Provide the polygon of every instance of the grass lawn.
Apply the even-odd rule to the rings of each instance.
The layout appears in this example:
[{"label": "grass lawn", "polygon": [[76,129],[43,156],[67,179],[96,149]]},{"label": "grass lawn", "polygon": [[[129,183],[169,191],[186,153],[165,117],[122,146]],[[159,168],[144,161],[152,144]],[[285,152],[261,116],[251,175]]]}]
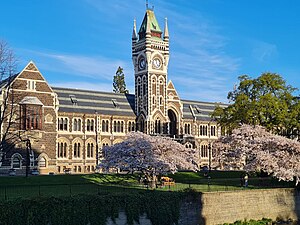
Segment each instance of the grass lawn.
[{"label": "grass lawn", "polygon": [[[65,196],[81,194],[107,194],[113,192],[118,192],[144,190],[148,188],[138,182],[139,178],[138,174],[131,175],[119,174],[89,174],[87,175],[63,175],[47,176],[13,177],[0,177],[0,199],[12,199],[22,197],[45,196]],[[207,178],[203,172],[196,173],[192,172],[177,172],[179,173],[168,175],[175,180],[176,184],[175,186],[158,187],[156,191],[180,191],[187,188],[192,188],[198,191],[204,192],[211,191],[223,191],[242,190],[246,188],[241,187],[240,179],[242,171],[212,171],[209,173],[210,179]],[[281,187],[293,187],[293,184],[284,182],[279,182],[270,178],[263,179],[259,178],[254,175],[250,175],[248,189],[258,188]]]}]

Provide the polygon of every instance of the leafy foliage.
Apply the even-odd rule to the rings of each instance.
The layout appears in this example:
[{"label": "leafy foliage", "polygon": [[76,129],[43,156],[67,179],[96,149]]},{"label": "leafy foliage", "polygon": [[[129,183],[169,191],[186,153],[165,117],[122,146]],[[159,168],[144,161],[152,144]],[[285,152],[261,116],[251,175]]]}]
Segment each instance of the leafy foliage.
[{"label": "leafy foliage", "polygon": [[119,66],[113,79],[113,91],[116,93],[128,93],[128,90],[126,89],[125,76],[123,70],[123,68]]},{"label": "leafy foliage", "polygon": [[242,125],[241,127],[234,130],[231,135],[219,138],[214,144],[215,151],[214,164],[225,169],[235,168],[242,169],[244,168],[251,171],[260,170],[267,172],[280,180],[291,181],[295,180],[297,185],[300,181],[300,144],[298,141],[292,140],[282,136],[276,135],[266,131],[264,127],[260,126]]},{"label": "leafy foliage", "polygon": [[228,93],[228,100],[233,103],[226,108],[217,107],[212,115],[218,122],[221,126],[226,127],[227,131],[231,132],[235,128],[242,124],[260,125],[278,134],[282,134],[288,137],[297,137],[300,126],[300,106],[299,99],[294,97],[293,93],[296,89],[291,86],[286,84],[285,80],[278,74],[274,73],[264,73],[257,78],[253,79],[246,75],[240,76],[239,78],[239,86],[232,91]]},{"label": "leafy foliage", "polygon": [[161,192],[138,192],[140,193],[128,194],[130,193],[103,195],[86,195],[70,197],[63,197],[59,198],[55,197],[30,199],[9,201],[0,202],[0,225],[8,225],[12,224],[17,225],[48,225],[46,224],[58,225],[62,224],[66,225],[97,224],[104,225],[110,217],[113,221],[117,218],[120,211],[124,211],[127,217],[127,224],[132,225],[134,221],[138,221],[139,216],[146,214],[152,223],[158,225],[167,225],[177,223],[179,216],[180,203],[189,193]]}]

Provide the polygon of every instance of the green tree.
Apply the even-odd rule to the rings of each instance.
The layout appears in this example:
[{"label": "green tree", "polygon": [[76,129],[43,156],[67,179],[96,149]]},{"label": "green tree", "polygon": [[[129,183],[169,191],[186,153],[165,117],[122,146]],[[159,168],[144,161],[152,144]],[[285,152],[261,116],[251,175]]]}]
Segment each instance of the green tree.
[{"label": "green tree", "polygon": [[279,74],[273,73],[264,73],[260,76],[253,79],[246,75],[239,76],[239,84],[234,90],[229,92],[227,97],[231,104],[226,108],[217,107],[212,115],[222,127],[224,127],[230,132],[241,124],[260,125],[277,134],[281,134],[291,138],[297,136],[300,129],[300,104],[299,99],[292,94],[298,89],[286,84],[286,82]]},{"label": "green tree", "polygon": [[116,72],[116,73],[113,78],[113,91],[116,93],[128,93],[128,90],[126,89],[125,76],[123,70],[123,68],[119,66]]}]

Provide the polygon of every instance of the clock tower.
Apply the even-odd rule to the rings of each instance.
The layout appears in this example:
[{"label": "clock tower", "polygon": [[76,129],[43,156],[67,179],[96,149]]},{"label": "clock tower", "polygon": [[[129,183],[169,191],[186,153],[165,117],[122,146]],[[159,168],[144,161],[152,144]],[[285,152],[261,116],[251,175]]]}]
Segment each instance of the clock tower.
[{"label": "clock tower", "polygon": [[137,130],[150,134],[159,134],[168,133],[168,126],[169,122],[167,110],[167,76],[169,57],[169,35],[167,23],[167,19],[165,19],[165,23],[164,32],[161,30],[154,13],[153,9],[147,8],[143,21],[137,34],[136,21],[134,21],[134,25],[132,37],[132,57],[135,74],[135,109],[137,117]]}]

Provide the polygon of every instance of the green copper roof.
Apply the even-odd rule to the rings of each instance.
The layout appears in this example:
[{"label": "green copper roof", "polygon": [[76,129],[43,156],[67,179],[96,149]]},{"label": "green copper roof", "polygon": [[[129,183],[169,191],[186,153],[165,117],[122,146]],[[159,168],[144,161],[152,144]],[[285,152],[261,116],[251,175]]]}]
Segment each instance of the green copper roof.
[{"label": "green copper roof", "polygon": [[[152,32],[161,33],[163,33],[162,32],[156,18],[153,10],[149,9],[147,9],[143,21],[139,30],[139,33],[140,37],[145,37],[145,34],[147,30],[147,24],[151,24],[150,25],[150,29]],[[148,22],[149,19],[149,23]]]}]

